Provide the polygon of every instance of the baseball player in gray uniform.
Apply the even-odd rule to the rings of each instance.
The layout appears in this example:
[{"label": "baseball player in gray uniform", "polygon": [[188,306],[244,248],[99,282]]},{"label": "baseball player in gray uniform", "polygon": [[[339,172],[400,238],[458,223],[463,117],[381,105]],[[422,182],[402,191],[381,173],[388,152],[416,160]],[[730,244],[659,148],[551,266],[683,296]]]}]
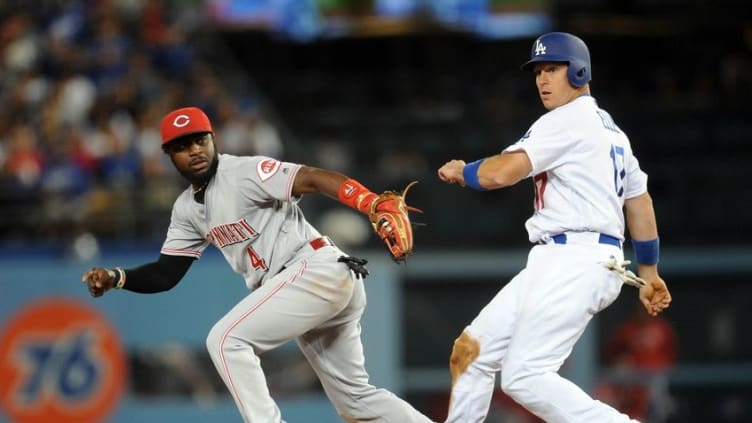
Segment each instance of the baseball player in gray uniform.
[{"label": "baseball player in gray uniform", "polygon": [[211,243],[220,250],[233,270],[242,276],[250,292],[213,327],[207,338],[207,348],[218,372],[235,401],[244,421],[248,423],[282,422],[280,410],[270,395],[260,363],[261,354],[294,339],[319,378],[327,395],[346,422],[427,422],[431,421],[391,392],[371,386],[365,368],[359,321],[366,305],[363,279],[367,274],[364,260],[348,256],[306,221],[297,203],[303,194],[324,193],[366,214],[377,196],[356,181],[336,172],[258,156],[240,157],[217,153],[211,122],[203,111],[193,106],[171,111],[161,122],[163,147],[177,169],[191,184],[175,201],[168,231],[158,260],[135,268],[93,268],[82,275],[91,295],[97,297],[114,288],[143,293],[154,293],[169,290],[179,282],[193,263]]},{"label": "baseball player in gray uniform", "polygon": [[[628,138],[590,95],[591,66],[588,48],[582,40],[570,34],[555,32],[540,36],[533,45],[530,59],[522,68],[533,72],[541,101],[548,112],[539,118],[519,141],[498,154],[468,164],[461,160],[450,160],[437,171],[442,181],[481,190],[497,189],[513,185],[529,176],[534,180],[534,214],[526,223],[530,241],[535,244],[529,254],[526,267],[499,291],[455,341],[450,361],[452,389],[447,422],[470,423],[483,421],[488,411],[496,373],[500,371],[502,391],[546,422],[598,423],[631,421],[628,416],[592,398],[578,387],[560,376],[558,372],[592,317],[616,300],[624,283],[639,286],[639,298],[649,314],[656,315],[669,306],[672,297],[657,270],[659,241],[652,200],[647,190],[647,179],[632,151]],[[639,277],[626,269],[622,249],[625,221],[624,210],[635,253]]]}]

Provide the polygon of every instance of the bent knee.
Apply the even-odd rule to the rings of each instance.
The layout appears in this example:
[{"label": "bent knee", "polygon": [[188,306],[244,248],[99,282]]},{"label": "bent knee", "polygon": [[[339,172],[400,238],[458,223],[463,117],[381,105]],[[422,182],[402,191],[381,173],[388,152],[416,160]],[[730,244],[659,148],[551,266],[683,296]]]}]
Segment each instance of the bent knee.
[{"label": "bent knee", "polygon": [[502,369],[501,376],[500,387],[505,394],[519,402],[520,398],[522,394],[531,390],[531,384],[535,383],[533,374],[524,374],[514,373],[506,374]]},{"label": "bent knee", "polygon": [[392,393],[384,389],[376,387],[367,383],[363,384],[357,383],[352,386],[347,388],[347,392],[340,392],[332,398],[332,402],[339,415],[344,421],[349,422],[374,421],[374,412],[369,405],[376,403],[387,403],[395,398]]},{"label": "bent knee", "polygon": [[224,328],[219,325],[220,324],[215,324],[209,332],[206,339],[206,347],[213,360],[220,352],[220,348],[221,340],[224,335]]},{"label": "bent knee", "polygon": [[465,372],[472,362],[473,362],[478,358],[480,351],[480,345],[477,339],[474,338],[465,331],[463,331],[461,335],[455,340],[450,359],[450,369],[452,380],[452,385],[454,385],[458,377]]},{"label": "bent knee", "polygon": [[[225,350],[239,343],[234,341],[238,341],[235,331],[221,320],[212,327],[207,336],[206,341],[206,346],[211,356],[214,357],[222,353],[223,348]],[[247,344],[249,342],[243,342],[243,344]]]}]

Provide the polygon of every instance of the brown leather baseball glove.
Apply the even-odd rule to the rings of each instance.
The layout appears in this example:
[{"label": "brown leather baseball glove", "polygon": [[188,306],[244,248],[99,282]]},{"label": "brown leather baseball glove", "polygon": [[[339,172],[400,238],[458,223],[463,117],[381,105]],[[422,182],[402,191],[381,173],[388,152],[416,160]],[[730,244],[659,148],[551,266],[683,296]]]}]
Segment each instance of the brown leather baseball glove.
[{"label": "brown leather baseball glove", "polygon": [[400,193],[393,191],[383,191],[373,203],[368,216],[377,235],[384,243],[395,262],[404,262],[413,251],[413,238],[412,225],[408,213],[410,211],[422,213],[419,209],[405,205],[405,198],[408,191],[418,181],[413,181]]}]

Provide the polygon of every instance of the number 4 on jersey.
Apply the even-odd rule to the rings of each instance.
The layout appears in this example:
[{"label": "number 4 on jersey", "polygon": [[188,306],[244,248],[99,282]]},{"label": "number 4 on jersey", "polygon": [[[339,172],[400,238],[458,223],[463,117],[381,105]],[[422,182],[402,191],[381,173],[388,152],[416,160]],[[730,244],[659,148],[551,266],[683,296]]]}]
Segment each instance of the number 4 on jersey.
[{"label": "number 4 on jersey", "polygon": [[246,250],[250,260],[251,266],[256,270],[268,270],[268,266],[266,265],[265,261],[253,248],[249,246]]}]

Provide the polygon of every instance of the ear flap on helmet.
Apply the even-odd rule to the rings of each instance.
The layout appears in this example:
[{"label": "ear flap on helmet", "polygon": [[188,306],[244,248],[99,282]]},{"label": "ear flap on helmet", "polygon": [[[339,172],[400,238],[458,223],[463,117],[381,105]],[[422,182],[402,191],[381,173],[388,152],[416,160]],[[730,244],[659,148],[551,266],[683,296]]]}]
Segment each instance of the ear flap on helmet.
[{"label": "ear flap on helmet", "polygon": [[576,61],[573,61],[569,63],[568,78],[571,84],[576,87],[580,87],[584,85],[590,81],[590,72],[588,66],[580,62]]}]

